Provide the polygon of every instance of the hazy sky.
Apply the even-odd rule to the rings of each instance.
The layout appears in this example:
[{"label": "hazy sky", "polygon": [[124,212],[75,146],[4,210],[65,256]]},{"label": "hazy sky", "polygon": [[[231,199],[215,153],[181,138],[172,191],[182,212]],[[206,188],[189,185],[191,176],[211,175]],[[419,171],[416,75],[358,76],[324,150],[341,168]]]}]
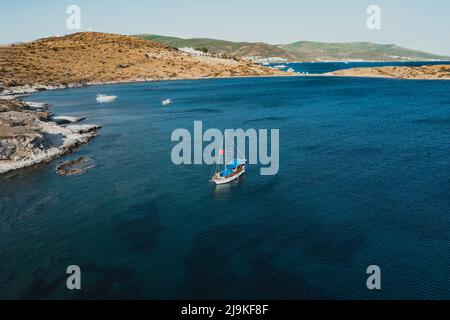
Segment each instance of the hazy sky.
[{"label": "hazy sky", "polygon": [[[51,35],[60,35],[74,32],[66,28],[66,6],[73,4],[80,6],[82,14],[82,31],[90,30],[127,34],[148,33],[186,37],[208,37],[238,41],[261,41],[275,44],[305,40],[331,42],[367,41],[381,43],[393,43],[406,47],[441,54],[450,55],[450,1],[446,0],[310,0],[278,0],[274,1],[256,0],[230,0],[224,1],[210,0],[98,0],[0,0],[0,44],[31,40]],[[366,10],[371,3],[381,7],[382,26],[381,30],[368,30],[366,26],[367,15]]]}]

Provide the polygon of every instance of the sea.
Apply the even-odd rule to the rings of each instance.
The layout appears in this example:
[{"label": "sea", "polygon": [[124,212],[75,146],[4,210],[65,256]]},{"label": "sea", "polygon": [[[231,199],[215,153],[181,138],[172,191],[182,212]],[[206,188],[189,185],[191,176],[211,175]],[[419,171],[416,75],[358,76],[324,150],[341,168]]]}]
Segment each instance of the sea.
[{"label": "sea", "polygon": [[[24,100],[49,103],[54,114],[88,117],[84,122],[102,125],[98,137],[62,159],[0,176],[0,298],[9,299],[450,299],[450,81],[409,80],[329,77],[313,76],[187,80],[96,86],[35,93]],[[170,155],[176,143],[170,140],[173,131],[181,128],[193,132],[194,121],[203,121],[203,128],[279,129],[279,173],[272,176],[261,176],[260,165],[248,165],[245,176],[231,184],[219,187],[209,183],[212,165],[175,165]],[[95,166],[82,175],[60,176],[54,172],[58,162],[89,156]],[[76,265],[81,269],[81,290],[67,290],[68,267]],[[368,290],[369,266],[379,266],[381,290]],[[98,93],[118,96],[117,101],[105,104],[95,102]],[[170,98],[174,102],[169,106],[162,106],[161,101]]]}]

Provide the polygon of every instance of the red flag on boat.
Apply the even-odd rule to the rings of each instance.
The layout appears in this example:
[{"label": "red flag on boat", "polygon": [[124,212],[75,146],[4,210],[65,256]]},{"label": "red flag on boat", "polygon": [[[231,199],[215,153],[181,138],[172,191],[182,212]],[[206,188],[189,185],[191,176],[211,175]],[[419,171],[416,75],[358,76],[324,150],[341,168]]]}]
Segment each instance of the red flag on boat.
[{"label": "red flag on boat", "polygon": [[221,150],[219,151],[220,155],[224,155],[224,150]]}]

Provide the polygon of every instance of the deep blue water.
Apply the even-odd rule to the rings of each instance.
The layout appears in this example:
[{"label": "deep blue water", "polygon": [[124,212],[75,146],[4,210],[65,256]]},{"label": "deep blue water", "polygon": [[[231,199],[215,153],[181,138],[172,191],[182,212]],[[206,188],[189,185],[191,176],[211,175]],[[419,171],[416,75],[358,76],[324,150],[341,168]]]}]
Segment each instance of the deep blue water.
[{"label": "deep blue water", "polygon": [[271,64],[271,66],[284,65],[295,70],[295,72],[298,72],[306,74],[321,74],[335,71],[345,69],[367,67],[373,67],[396,66],[410,66],[415,67],[425,65],[435,65],[450,64],[450,61],[411,61],[409,62],[343,62],[308,62],[294,63],[280,64],[282,63]]},{"label": "deep blue water", "polygon": [[[0,298],[220,298],[309,299],[450,298],[450,81],[414,81],[355,78],[289,78],[227,79],[144,83],[81,88],[35,94],[29,100],[50,103],[55,114],[88,116],[87,122],[104,126],[96,139],[65,159],[89,155],[98,166],[81,176],[63,177],[55,175],[55,163],[0,176]],[[174,166],[170,160],[172,131],[177,128],[192,129],[194,120],[203,120],[204,128],[280,128],[280,173],[274,177],[260,176],[258,166],[249,166],[246,176],[237,183],[220,189],[208,184],[211,166]],[[82,291],[73,293],[66,289],[66,267],[74,263],[82,268]],[[366,289],[366,268],[374,263],[382,269],[382,291],[373,292]],[[94,103],[97,92],[119,95],[115,103],[99,105]],[[161,107],[161,100],[168,97],[175,101],[171,107]]]}]

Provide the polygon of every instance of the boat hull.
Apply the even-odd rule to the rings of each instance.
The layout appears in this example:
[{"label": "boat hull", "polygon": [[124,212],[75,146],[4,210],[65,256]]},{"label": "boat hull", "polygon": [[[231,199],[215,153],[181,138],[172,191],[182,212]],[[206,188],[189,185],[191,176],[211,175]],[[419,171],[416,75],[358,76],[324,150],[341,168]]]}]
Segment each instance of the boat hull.
[{"label": "boat hull", "polygon": [[117,98],[117,96],[97,96],[96,101],[99,103],[106,103],[115,101]]},{"label": "boat hull", "polygon": [[245,169],[240,172],[228,178],[220,179],[219,180],[215,179],[211,180],[217,185],[220,185],[227,184],[237,179],[242,175],[245,173]]}]

